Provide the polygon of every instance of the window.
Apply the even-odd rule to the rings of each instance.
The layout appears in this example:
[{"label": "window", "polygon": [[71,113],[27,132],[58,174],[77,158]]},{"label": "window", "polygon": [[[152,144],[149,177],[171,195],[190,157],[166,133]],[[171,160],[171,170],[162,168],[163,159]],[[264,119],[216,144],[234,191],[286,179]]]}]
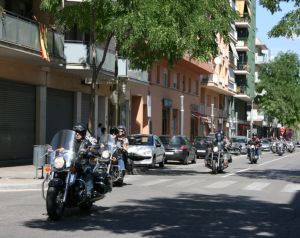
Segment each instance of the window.
[{"label": "window", "polygon": [[211,96],[209,95],[207,95],[207,106],[211,107]]},{"label": "window", "polygon": [[200,81],[196,80],[196,95],[199,95],[199,82]]},{"label": "window", "polygon": [[180,73],[177,73],[177,89],[180,90]]},{"label": "window", "polygon": [[156,80],[157,84],[160,84],[160,65],[157,65],[157,75]]},{"label": "window", "polygon": [[186,80],[184,75],[183,77],[183,81],[182,79],[183,83],[183,92],[187,91],[186,90]]},{"label": "window", "polygon": [[177,77],[178,73],[176,74],[175,72],[173,75],[173,88],[177,89]]},{"label": "window", "polygon": [[164,87],[168,87],[168,71],[165,69],[164,68],[163,75],[163,85]]},{"label": "window", "polygon": [[188,81],[188,92],[191,93],[191,78],[189,78]]}]

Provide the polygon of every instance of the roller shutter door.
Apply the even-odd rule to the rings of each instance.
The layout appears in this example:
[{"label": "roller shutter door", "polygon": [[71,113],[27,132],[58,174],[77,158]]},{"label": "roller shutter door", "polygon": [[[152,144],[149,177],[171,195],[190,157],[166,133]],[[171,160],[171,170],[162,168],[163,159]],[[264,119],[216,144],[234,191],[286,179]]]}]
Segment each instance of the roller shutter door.
[{"label": "roller shutter door", "polygon": [[46,143],[50,143],[52,138],[56,132],[62,129],[72,129],[73,125],[73,93],[65,91],[47,88],[47,108],[46,131]]},{"label": "roller shutter door", "polygon": [[25,164],[32,164],[33,148],[35,141],[35,86],[0,80],[0,110],[1,108],[0,117],[0,166],[18,165]]}]

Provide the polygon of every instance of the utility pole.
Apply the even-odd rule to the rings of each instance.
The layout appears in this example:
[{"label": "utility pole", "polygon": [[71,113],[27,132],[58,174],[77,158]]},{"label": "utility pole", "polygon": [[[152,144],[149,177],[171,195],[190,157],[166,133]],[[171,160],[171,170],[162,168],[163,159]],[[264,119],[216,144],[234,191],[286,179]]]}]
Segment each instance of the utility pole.
[{"label": "utility pole", "polygon": [[252,99],[251,104],[250,119],[250,137],[253,131],[253,101]]},{"label": "utility pole", "polygon": [[182,95],[180,96],[181,102],[181,135],[184,135],[184,96]]},{"label": "utility pole", "polygon": [[211,104],[211,132],[214,133],[214,104]]}]

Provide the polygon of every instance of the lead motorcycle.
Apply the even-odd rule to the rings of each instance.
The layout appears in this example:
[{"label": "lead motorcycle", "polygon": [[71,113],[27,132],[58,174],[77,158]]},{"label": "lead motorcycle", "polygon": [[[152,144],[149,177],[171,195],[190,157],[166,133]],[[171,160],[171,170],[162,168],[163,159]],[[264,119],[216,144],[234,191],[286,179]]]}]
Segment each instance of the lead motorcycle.
[{"label": "lead motorcycle", "polygon": [[251,164],[256,164],[259,158],[259,157],[256,153],[257,148],[256,145],[252,144],[250,145],[248,145],[248,149],[250,150],[249,155],[249,160]]},{"label": "lead motorcycle", "polygon": [[[75,150],[75,132],[71,130],[61,130],[54,135],[49,148],[47,157],[48,163],[45,165],[46,179],[44,180],[42,188],[44,188],[44,183],[48,181],[48,189],[46,195],[44,189],[42,191],[44,199],[46,200],[46,207],[48,215],[51,220],[59,220],[62,216],[65,208],[78,207],[85,210],[89,210],[94,202],[104,198],[105,194],[112,191],[112,179],[110,173],[112,165],[111,153],[108,151],[103,151],[100,157],[99,155],[97,146],[92,146],[88,148],[88,153],[83,156],[78,156]],[[77,163],[79,163],[83,166],[89,163],[93,168],[93,180],[94,190],[91,198],[88,198],[86,194],[86,184],[82,177],[78,171]]]},{"label": "lead motorcycle", "polygon": [[208,153],[209,153],[206,159],[205,160],[205,166],[211,169],[212,170],[212,174],[215,174],[223,172],[223,170],[227,168],[230,161],[232,161],[230,153],[228,153],[224,147],[222,142],[219,142],[215,143]]}]

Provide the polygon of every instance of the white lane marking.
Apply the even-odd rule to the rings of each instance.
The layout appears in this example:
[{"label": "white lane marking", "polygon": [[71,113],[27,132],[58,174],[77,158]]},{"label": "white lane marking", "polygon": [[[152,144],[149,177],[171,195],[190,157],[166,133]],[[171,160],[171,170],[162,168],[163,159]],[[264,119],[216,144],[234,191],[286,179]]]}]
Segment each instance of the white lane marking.
[{"label": "white lane marking", "polygon": [[41,192],[41,189],[8,189],[4,190],[0,190],[0,193],[9,192],[28,192],[37,191]]},{"label": "white lane marking", "polygon": [[282,192],[286,192],[291,193],[296,192],[300,190],[300,184],[287,184],[282,190]]},{"label": "white lane marking", "polygon": [[[278,161],[287,157],[291,156],[293,154],[289,154],[287,155],[279,158],[273,159],[273,160],[262,163],[261,164],[253,165],[252,166],[252,167],[249,167],[245,169],[240,170],[234,173],[231,173],[227,175],[222,176],[222,178],[224,178],[235,175],[238,173],[239,173],[252,169],[253,167],[253,166],[258,167],[256,166],[261,166],[274,162]],[[296,154],[300,152],[295,152],[297,153],[293,153]]]},{"label": "white lane marking", "polygon": [[190,180],[185,180],[173,183],[170,184],[165,187],[186,187],[191,186],[193,185],[201,182],[201,180],[194,180],[188,179]]},{"label": "white lane marking", "polygon": [[205,188],[213,188],[215,189],[224,188],[236,183],[238,182],[236,181],[221,181],[205,186]]},{"label": "white lane marking", "polygon": [[149,186],[156,185],[162,183],[171,181],[173,179],[159,179],[161,180],[151,181],[146,183],[140,184],[138,185],[141,186]]},{"label": "white lane marking", "polygon": [[238,171],[234,173],[231,173],[227,175],[222,176],[222,178],[225,178],[236,174],[239,173],[249,170],[251,169],[249,168],[245,168],[247,169],[243,169]]},{"label": "white lane marking", "polygon": [[243,188],[243,190],[251,190],[260,191],[271,184],[271,183],[255,182],[252,183],[247,186],[248,187]]}]

